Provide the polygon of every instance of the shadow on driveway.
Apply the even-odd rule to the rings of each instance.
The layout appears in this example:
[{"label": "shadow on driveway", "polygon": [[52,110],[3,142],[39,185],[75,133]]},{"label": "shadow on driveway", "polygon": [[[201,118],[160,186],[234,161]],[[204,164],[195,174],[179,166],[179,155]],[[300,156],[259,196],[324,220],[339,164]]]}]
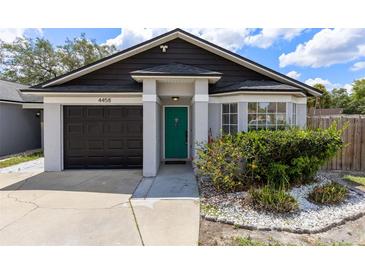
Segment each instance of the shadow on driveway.
[{"label": "shadow on driveway", "polygon": [[73,171],[51,172],[37,174],[37,175],[13,183],[15,178],[16,174],[2,174],[1,177],[0,191],[33,190],[61,191],[84,192],[108,193],[119,194],[132,194],[137,184],[141,179],[142,175],[141,170],[77,170]]}]

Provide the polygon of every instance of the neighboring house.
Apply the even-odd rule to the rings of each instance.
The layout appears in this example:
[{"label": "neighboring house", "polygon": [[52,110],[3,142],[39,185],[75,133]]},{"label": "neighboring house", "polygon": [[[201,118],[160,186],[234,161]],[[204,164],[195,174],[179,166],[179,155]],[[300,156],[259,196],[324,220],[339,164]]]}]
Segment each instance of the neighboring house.
[{"label": "neighboring house", "polygon": [[64,75],[24,90],[26,93],[44,96],[44,126],[45,171],[59,171],[65,169],[122,168],[143,168],[143,176],[156,176],[160,163],[166,160],[190,160],[194,155],[194,147],[196,143],[206,142],[210,134],[217,137],[222,131],[229,133],[265,128],[276,129],[288,124],[306,127],[307,96],[321,96],[319,90],[258,64],[182,30],[176,29]]},{"label": "neighboring house", "polygon": [[23,152],[29,150],[41,148],[42,144],[41,139],[41,121],[42,97],[38,96],[22,94],[19,89],[27,88],[27,86],[12,82],[0,80],[0,156],[1,156]]}]

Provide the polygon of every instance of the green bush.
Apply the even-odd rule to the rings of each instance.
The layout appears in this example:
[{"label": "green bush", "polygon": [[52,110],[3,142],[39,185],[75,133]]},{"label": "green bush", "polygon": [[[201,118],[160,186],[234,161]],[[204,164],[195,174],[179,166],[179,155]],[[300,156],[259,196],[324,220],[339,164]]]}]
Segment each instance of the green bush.
[{"label": "green bush", "polygon": [[253,186],[263,186],[267,184],[276,189],[287,188],[293,185],[303,184],[312,181],[314,176],[324,163],[332,158],[343,145],[341,138],[342,130],[338,130],[334,122],[328,129],[304,130],[294,128],[283,130],[271,131],[267,130],[251,131],[246,133],[242,132],[235,135],[225,135],[203,146],[197,150],[198,156],[195,162],[201,175],[208,176],[211,178],[213,184],[217,190],[227,192],[249,189]]},{"label": "green bush", "polygon": [[319,204],[327,204],[327,205],[340,203],[341,202],[345,200],[348,194],[348,189],[342,185],[336,182],[332,182],[329,184],[327,184],[323,186],[319,186],[314,189],[308,196],[308,199],[313,202]]},{"label": "green bush", "polygon": [[267,211],[278,213],[284,213],[293,212],[298,209],[298,204],[296,200],[289,194],[282,189],[277,190],[267,185],[262,188],[255,189],[255,188],[250,189],[249,193],[249,197],[250,203],[252,207],[258,210],[262,210]]}]

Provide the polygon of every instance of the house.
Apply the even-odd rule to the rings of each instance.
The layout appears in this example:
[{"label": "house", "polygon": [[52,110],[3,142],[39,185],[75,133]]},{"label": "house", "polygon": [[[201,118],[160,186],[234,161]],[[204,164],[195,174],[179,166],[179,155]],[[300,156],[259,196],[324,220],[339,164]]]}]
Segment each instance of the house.
[{"label": "house", "polygon": [[0,80],[0,157],[11,154],[22,152],[29,150],[41,148],[41,119],[42,97],[38,96],[22,94],[19,89],[27,88],[27,86],[12,82]]},{"label": "house", "polygon": [[45,171],[57,171],[68,169],[143,168],[143,176],[156,176],[161,162],[171,160],[188,160],[194,158],[194,148],[196,144],[207,141],[210,136],[218,136],[222,131],[228,133],[266,128],[273,129],[281,128],[288,124],[306,127],[307,96],[321,96],[320,91],[193,35],[181,29],[176,29],[66,74],[29,88],[22,90],[28,94],[42,95],[44,99],[44,129]]}]

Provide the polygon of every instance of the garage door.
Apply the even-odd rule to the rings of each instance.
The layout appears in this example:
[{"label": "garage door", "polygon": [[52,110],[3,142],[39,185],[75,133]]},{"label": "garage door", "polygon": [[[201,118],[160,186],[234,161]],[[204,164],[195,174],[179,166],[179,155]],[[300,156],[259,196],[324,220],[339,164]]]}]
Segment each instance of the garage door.
[{"label": "garage door", "polygon": [[142,168],[142,154],[143,150],[142,131],[143,129],[142,106],[64,106],[64,169],[105,169]]}]

